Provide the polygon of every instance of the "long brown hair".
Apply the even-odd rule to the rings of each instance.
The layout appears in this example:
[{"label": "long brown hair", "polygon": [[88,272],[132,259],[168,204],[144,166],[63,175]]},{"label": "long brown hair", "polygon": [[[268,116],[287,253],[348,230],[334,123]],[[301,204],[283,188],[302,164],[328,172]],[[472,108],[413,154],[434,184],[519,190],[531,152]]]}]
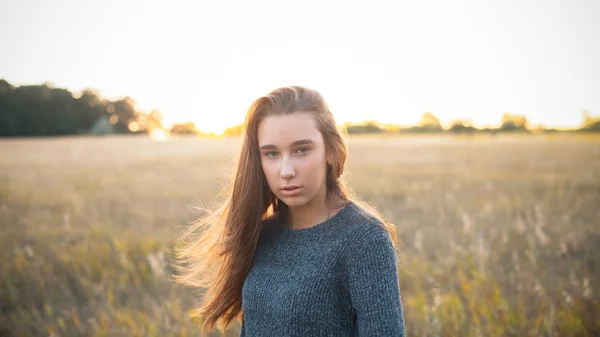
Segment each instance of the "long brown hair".
[{"label": "long brown hair", "polygon": [[323,136],[326,147],[327,163],[327,200],[334,197],[343,201],[352,201],[360,206],[365,213],[375,219],[385,228],[396,248],[396,230],[394,225],[385,221],[378,212],[355,196],[342,179],[347,155],[347,147],[342,133],[336,124],[333,116],[321,94],[314,90],[298,86],[292,86],[276,89],[254,101],[247,112],[243,137],[236,168],[229,187],[225,194],[227,198],[216,210],[210,210],[191,225],[183,234],[183,246],[177,250],[177,268],[180,274],[175,276],[176,281],[187,286],[203,290],[200,306],[196,311],[201,320],[201,331],[206,332],[212,330],[215,326],[224,331],[230,323],[242,317],[242,285],[249,271],[252,260],[260,235],[262,221],[273,213],[286,210],[287,206],[278,200],[269,188],[266,178],[262,170],[258,145],[257,131],[259,123],[268,116],[307,112],[313,115]]}]

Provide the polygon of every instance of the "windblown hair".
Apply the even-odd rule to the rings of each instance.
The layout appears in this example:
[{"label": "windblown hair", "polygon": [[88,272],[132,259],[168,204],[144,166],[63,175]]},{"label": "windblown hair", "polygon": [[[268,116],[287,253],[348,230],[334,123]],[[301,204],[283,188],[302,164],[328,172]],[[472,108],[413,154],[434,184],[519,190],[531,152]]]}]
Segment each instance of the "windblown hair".
[{"label": "windblown hair", "polygon": [[236,168],[229,187],[225,194],[227,198],[217,209],[209,211],[193,223],[184,233],[182,239],[183,246],[177,250],[177,269],[180,273],[174,276],[177,282],[202,291],[201,302],[195,313],[201,319],[201,330],[205,333],[217,326],[219,330],[225,330],[231,322],[242,318],[242,285],[249,271],[261,231],[261,226],[264,219],[277,212],[287,211],[287,206],[274,195],[269,187],[261,165],[257,133],[259,123],[268,116],[285,115],[301,112],[312,114],[323,136],[326,147],[327,165],[327,175],[326,179],[327,195],[326,200],[335,199],[342,201],[352,201],[360,206],[365,214],[379,221],[389,234],[395,248],[397,239],[395,226],[383,220],[382,216],[376,210],[357,198],[342,179],[347,155],[347,148],[342,133],[338,128],[333,116],[321,94],[314,90],[298,86],[291,86],[277,89],[254,101],[247,112],[243,137]]}]

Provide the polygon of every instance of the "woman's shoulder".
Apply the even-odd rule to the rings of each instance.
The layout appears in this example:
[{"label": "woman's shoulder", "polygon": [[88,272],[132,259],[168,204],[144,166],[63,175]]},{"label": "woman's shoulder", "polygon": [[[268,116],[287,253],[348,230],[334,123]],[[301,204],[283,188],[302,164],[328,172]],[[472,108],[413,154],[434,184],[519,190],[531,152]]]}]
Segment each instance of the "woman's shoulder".
[{"label": "woman's shoulder", "polygon": [[356,207],[353,212],[351,219],[348,223],[347,230],[344,234],[344,255],[351,264],[362,259],[369,259],[368,256],[377,256],[381,258],[387,257],[391,258],[396,254],[392,237],[383,221],[371,214],[363,208]]},{"label": "woman's shoulder", "polygon": [[379,233],[386,232],[384,224],[381,220],[369,212],[368,210],[353,202],[349,202],[346,207],[347,209],[343,220],[347,225],[348,232],[354,236],[358,234],[375,235]]}]

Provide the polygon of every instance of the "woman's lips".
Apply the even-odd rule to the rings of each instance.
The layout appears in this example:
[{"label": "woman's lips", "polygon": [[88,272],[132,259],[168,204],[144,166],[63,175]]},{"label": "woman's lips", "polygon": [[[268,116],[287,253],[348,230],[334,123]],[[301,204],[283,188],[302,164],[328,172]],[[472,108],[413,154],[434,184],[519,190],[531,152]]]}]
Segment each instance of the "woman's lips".
[{"label": "woman's lips", "polygon": [[291,188],[287,188],[281,189],[281,191],[282,195],[287,196],[294,196],[300,193],[300,189],[301,191],[302,187],[289,187]]}]

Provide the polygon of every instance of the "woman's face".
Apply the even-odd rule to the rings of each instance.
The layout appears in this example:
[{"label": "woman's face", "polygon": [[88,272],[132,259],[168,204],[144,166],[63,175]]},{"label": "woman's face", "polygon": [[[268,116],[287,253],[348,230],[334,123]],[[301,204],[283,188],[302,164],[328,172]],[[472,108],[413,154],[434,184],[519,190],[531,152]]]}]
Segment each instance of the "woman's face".
[{"label": "woman's face", "polygon": [[326,190],[326,150],[323,137],[317,127],[317,123],[309,113],[294,113],[289,115],[279,116],[270,116],[261,121],[258,126],[258,142],[261,159],[261,164],[269,186],[274,195],[290,207],[304,206],[314,201],[325,200]]}]

